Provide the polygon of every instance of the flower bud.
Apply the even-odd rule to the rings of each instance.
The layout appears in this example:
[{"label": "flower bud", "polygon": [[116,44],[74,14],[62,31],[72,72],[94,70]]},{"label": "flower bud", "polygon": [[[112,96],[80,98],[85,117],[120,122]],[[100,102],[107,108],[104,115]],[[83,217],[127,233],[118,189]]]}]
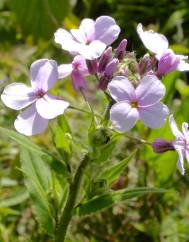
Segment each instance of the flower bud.
[{"label": "flower bud", "polygon": [[157,153],[163,153],[171,150],[175,150],[175,149],[172,142],[169,142],[162,139],[157,139],[153,142],[152,143],[152,147],[154,152]]},{"label": "flower bud", "polygon": [[115,58],[113,60],[108,63],[105,69],[104,73],[100,79],[99,88],[103,90],[106,90],[108,84],[111,79],[112,79],[113,75],[114,72],[119,62],[119,60]]},{"label": "flower bud", "polygon": [[71,75],[72,79],[73,86],[75,90],[84,89],[86,88],[86,82],[84,76],[76,69],[74,70],[73,70]]},{"label": "flower bud", "polygon": [[88,72],[92,75],[96,74],[98,70],[98,63],[96,59],[92,60],[86,60],[87,68],[88,68]]},{"label": "flower bud", "polygon": [[104,72],[105,69],[107,65],[110,61],[112,58],[112,47],[110,47],[106,49],[102,55],[99,61],[98,72]]},{"label": "flower bud", "polygon": [[138,71],[141,76],[142,76],[149,72],[153,69],[153,66],[151,58],[147,55],[145,55],[139,62],[138,67]]},{"label": "flower bud", "polygon": [[165,53],[160,59],[158,64],[158,68],[157,75],[160,77],[173,71],[176,70],[180,62],[180,57],[176,55],[171,52],[167,52],[169,53]]},{"label": "flower bud", "polygon": [[122,60],[125,56],[127,44],[127,40],[125,39],[123,39],[118,46],[115,52],[115,56],[114,57],[120,60]]}]

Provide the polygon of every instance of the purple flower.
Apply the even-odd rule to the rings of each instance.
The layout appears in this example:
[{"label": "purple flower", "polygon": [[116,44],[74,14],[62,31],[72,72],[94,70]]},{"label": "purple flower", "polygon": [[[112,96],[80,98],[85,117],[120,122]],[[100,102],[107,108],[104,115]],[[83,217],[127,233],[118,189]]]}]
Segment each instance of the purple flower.
[{"label": "purple flower", "polygon": [[58,74],[59,78],[64,78],[70,75],[71,75],[74,88],[75,88],[75,90],[83,89],[86,87],[86,83],[85,76],[89,75],[88,70],[86,63],[86,61],[82,56],[78,55],[79,56],[75,56],[71,64],[63,64],[58,67]]},{"label": "purple flower", "polygon": [[31,88],[22,83],[13,83],[7,86],[2,93],[1,98],[5,105],[11,108],[16,110],[20,110],[28,106],[30,106],[24,111],[20,113],[15,121],[14,125],[17,131],[25,135],[29,136],[38,134],[43,132],[47,127],[49,118],[50,120],[64,113],[65,109],[69,106],[69,103],[47,93],[53,86],[58,78],[58,72],[57,63],[53,60],[42,59],[34,62],[31,66],[30,72],[31,80]]},{"label": "purple flower", "polygon": [[87,18],[82,20],[81,25],[80,23],[79,29],[71,29],[70,31],[71,33],[62,28],[58,29],[55,34],[55,42],[61,45],[63,49],[68,51],[73,54],[77,54],[81,55],[85,58],[90,60],[95,59],[101,56],[107,45],[112,44],[117,38],[120,32],[120,28],[116,23],[114,19],[108,16],[102,16],[98,18],[97,17],[96,21]]},{"label": "purple flower", "polygon": [[178,154],[178,157],[177,166],[180,171],[183,176],[185,172],[184,165],[184,156],[189,164],[189,134],[188,125],[186,122],[182,123],[182,132],[179,130],[175,121],[173,115],[170,115],[169,121],[170,123],[170,127],[172,131],[172,132],[176,139],[172,142],[174,147]]},{"label": "purple flower", "polygon": [[136,89],[134,87],[128,79],[122,76],[118,76],[113,79],[108,85],[108,89],[112,97],[116,102],[110,109],[110,119],[113,125],[113,128],[119,131],[127,131],[134,127],[135,123],[140,119],[144,122],[145,125],[151,128],[160,128],[164,123],[169,112],[167,106],[159,102],[164,95],[165,91],[165,87],[157,77],[152,75],[146,75],[140,82]]},{"label": "purple flower", "polygon": [[175,150],[174,145],[173,147],[173,142],[170,142],[163,139],[156,139],[156,140],[152,142],[152,147],[154,152],[159,154],[162,153],[169,151]]},{"label": "purple flower", "polygon": [[152,30],[144,31],[143,30],[142,24],[139,23],[137,27],[137,32],[145,47],[149,50],[156,55],[156,57],[160,62],[160,70],[162,73],[162,67],[163,63],[161,62],[165,62],[165,57],[166,59],[166,64],[165,68],[168,67],[168,72],[166,73],[165,69],[163,71],[164,74],[168,74],[167,73],[174,70],[183,71],[189,71],[189,64],[184,60],[188,58],[187,56],[180,55],[176,55],[173,51],[168,48],[169,44],[167,39],[164,35],[157,33]]},{"label": "purple flower", "polygon": [[117,59],[122,60],[125,56],[127,44],[127,40],[125,39],[123,39],[118,46],[115,52],[115,58],[119,58]]}]

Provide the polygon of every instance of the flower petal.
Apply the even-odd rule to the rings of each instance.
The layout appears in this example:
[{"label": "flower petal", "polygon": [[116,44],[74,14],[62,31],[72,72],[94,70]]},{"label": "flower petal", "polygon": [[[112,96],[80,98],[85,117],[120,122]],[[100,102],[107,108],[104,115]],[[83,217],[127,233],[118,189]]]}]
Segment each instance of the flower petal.
[{"label": "flower petal", "polygon": [[58,78],[58,69],[56,61],[52,60],[45,59],[41,59],[36,61],[31,65],[30,71],[32,88],[33,87],[36,90],[42,90],[45,92],[51,88],[57,80]]},{"label": "flower petal", "polygon": [[189,71],[189,63],[185,62],[184,60],[180,60],[180,62],[178,66],[177,65],[177,70],[182,71]]},{"label": "flower petal", "polygon": [[176,150],[178,154],[179,158],[177,162],[177,166],[182,175],[184,175],[185,174],[184,163],[183,151],[182,148],[178,148],[177,146]]},{"label": "flower petal", "polygon": [[137,27],[137,32],[145,47],[152,52],[158,55],[160,59],[161,55],[162,54],[168,49],[168,42],[167,38],[163,35],[158,33],[156,33],[151,30],[147,31],[143,31],[143,28],[141,23],[139,23]]},{"label": "flower petal", "polygon": [[109,45],[111,44],[117,39],[120,32],[120,28],[116,23],[114,19],[108,16],[102,16],[98,18],[97,17],[95,24],[95,39],[103,42],[107,45]]},{"label": "flower petal", "polygon": [[115,130],[123,132],[123,131],[127,131],[134,127],[135,124],[138,119],[139,115],[137,110],[136,108],[132,108],[128,103],[124,102],[120,102],[113,105],[110,110],[110,119],[112,122],[113,127]]},{"label": "flower petal", "polygon": [[35,104],[34,104],[28,108],[19,115],[18,114],[17,118],[14,123],[15,129],[20,133],[29,136],[35,135],[44,132],[48,125],[48,120],[41,117],[37,112],[35,106]]},{"label": "flower petal", "polygon": [[94,40],[95,36],[95,21],[91,19],[87,18],[86,18],[82,20],[79,28],[84,34],[86,38],[87,42],[90,42]]},{"label": "flower petal", "polygon": [[85,58],[83,56],[79,55],[75,56],[72,62],[73,69],[77,69],[78,71],[84,75],[89,75],[88,69]]},{"label": "flower petal", "polygon": [[67,31],[62,28],[61,28],[57,30],[54,35],[55,39],[54,39],[56,43],[60,44],[62,48],[63,49],[70,52],[76,52],[76,54],[78,49],[79,43],[75,40],[74,40],[73,36]]},{"label": "flower petal", "polygon": [[177,139],[184,139],[184,136],[183,135],[178,128],[173,116],[174,115],[170,115],[169,120],[170,127],[173,134]]},{"label": "flower petal", "polygon": [[164,96],[165,92],[165,87],[162,83],[156,76],[152,75],[148,75],[144,77],[143,78],[139,85],[136,89],[136,94],[139,107],[140,106],[145,106],[152,105],[160,101],[160,99]]},{"label": "flower petal", "polygon": [[43,98],[38,99],[36,103],[36,107],[37,111],[40,115],[41,116],[46,119],[52,119],[58,116],[59,115],[63,114],[65,110],[69,105],[69,103],[63,100],[59,99],[56,97],[52,96],[48,94],[47,94],[43,96]]},{"label": "flower petal", "polygon": [[80,43],[81,43],[85,44],[87,41],[86,37],[84,33],[81,29],[71,29],[70,31],[74,38]]},{"label": "flower petal", "polygon": [[129,102],[136,99],[135,90],[132,84],[128,79],[123,76],[116,76],[116,77],[112,79],[112,80],[108,85],[108,89],[113,99],[118,102],[123,101],[127,101]]},{"label": "flower petal", "polygon": [[166,118],[169,113],[168,107],[167,106],[160,103],[156,103],[156,104],[151,106],[138,108],[140,120],[141,119],[147,127],[154,128],[158,128],[162,127],[162,126],[166,120]]},{"label": "flower petal", "polygon": [[58,67],[58,78],[61,79],[62,79],[70,75],[73,69],[72,64],[63,64],[59,66]]},{"label": "flower petal", "polygon": [[10,108],[17,110],[19,110],[29,105],[34,102],[36,98],[34,93],[33,92],[32,88],[29,87],[22,83],[13,83],[5,87],[5,88],[1,96],[1,98],[4,104]]},{"label": "flower petal", "polygon": [[186,140],[186,141],[189,145],[189,136],[188,123],[184,122],[183,124],[182,122],[182,131]]}]

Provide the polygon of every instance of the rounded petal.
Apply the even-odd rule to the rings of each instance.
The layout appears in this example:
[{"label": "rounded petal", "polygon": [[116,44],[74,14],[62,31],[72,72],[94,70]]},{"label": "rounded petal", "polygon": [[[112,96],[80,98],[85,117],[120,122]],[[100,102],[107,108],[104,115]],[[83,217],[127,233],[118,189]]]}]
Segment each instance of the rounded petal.
[{"label": "rounded petal", "polygon": [[170,127],[173,134],[177,139],[184,139],[184,136],[183,135],[178,128],[173,116],[174,115],[170,115],[169,120]]},{"label": "rounded petal", "polygon": [[29,105],[34,102],[36,98],[34,93],[33,92],[32,88],[29,87],[22,83],[13,83],[7,86],[6,86],[1,96],[1,98],[4,104],[10,108],[17,110],[19,110]]},{"label": "rounded petal", "polygon": [[61,28],[57,30],[54,35],[55,38],[55,42],[61,45],[62,49],[63,49],[70,52],[76,52],[77,54],[77,51],[79,43],[75,40],[74,39],[72,35],[67,31],[62,28]]},{"label": "rounded petal", "polygon": [[160,59],[161,54],[163,54],[168,48],[168,42],[167,38],[163,35],[158,33],[156,33],[151,30],[147,31],[143,31],[143,28],[141,23],[139,23],[137,27],[137,32],[145,47],[152,52],[158,55]]},{"label": "rounded petal", "polygon": [[139,114],[139,118],[143,121],[146,126],[151,128],[153,129],[162,127],[166,119],[167,115],[168,117],[169,111],[167,106],[160,103],[155,104],[155,105],[142,108],[138,108]]},{"label": "rounded petal", "polygon": [[139,115],[137,110],[136,108],[132,108],[128,103],[124,102],[120,102],[113,105],[110,110],[110,119],[112,122],[113,127],[115,130],[123,132],[123,131],[127,131],[134,127],[135,124],[138,119]]},{"label": "rounded petal", "polygon": [[42,117],[46,119],[52,119],[58,116],[59,115],[63,114],[65,110],[69,105],[69,103],[63,100],[57,98],[47,94],[43,96],[43,98],[38,99],[36,103],[36,107],[37,111],[40,115]]},{"label": "rounded petal", "polygon": [[81,43],[85,44],[87,41],[87,39],[83,31],[79,29],[71,29],[70,31],[72,35],[75,39],[76,40],[80,43]]},{"label": "rounded petal", "polygon": [[58,78],[61,79],[62,79],[70,75],[73,69],[72,64],[63,64],[59,66],[58,67]]},{"label": "rounded petal", "polygon": [[88,68],[86,63],[86,59],[82,56],[80,55],[76,55],[78,56],[75,56],[72,62],[72,64],[73,68],[78,70],[78,71],[84,75],[89,75]]},{"label": "rounded petal", "polygon": [[116,23],[114,19],[108,16],[102,16],[98,18],[97,17],[95,24],[95,39],[103,42],[107,45],[109,45],[111,44],[117,39],[120,32],[120,28]]},{"label": "rounded petal", "polygon": [[136,99],[135,90],[132,84],[128,79],[123,76],[116,76],[116,77],[112,79],[112,80],[108,85],[108,89],[113,99],[118,102],[123,101],[127,101],[129,102]]},{"label": "rounded petal", "polygon": [[140,82],[140,83],[136,89],[136,94],[138,102],[138,105],[143,107],[144,106],[152,105],[160,101],[163,96],[164,96],[165,92],[165,87],[162,83],[156,76],[152,75],[148,75],[144,77],[143,78]]},{"label": "rounded petal", "polygon": [[89,45],[80,44],[80,45],[77,50],[80,55],[81,55],[86,59],[91,60],[96,59],[100,57],[104,51],[106,47],[106,45],[102,42],[98,40],[96,40],[92,41]]},{"label": "rounded petal", "polygon": [[36,61],[31,65],[30,71],[31,81],[32,87],[36,90],[42,90],[45,92],[51,88],[57,80],[58,78],[58,69],[56,61],[52,60],[45,59],[41,59]]},{"label": "rounded petal", "polygon": [[82,20],[79,28],[84,34],[86,38],[87,42],[90,42],[94,40],[95,38],[95,24],[94,20],[87,18],[86,18]]},{"label": "rounded petal", "polygon": [[28,108],[19,115],[18,116],[14,123],[15,128],[18,132],[27,136],[30,136],[42,133],[43,132],[44,132],[48,125],[48,120],[41,117],[37,112],[34,104]]}]

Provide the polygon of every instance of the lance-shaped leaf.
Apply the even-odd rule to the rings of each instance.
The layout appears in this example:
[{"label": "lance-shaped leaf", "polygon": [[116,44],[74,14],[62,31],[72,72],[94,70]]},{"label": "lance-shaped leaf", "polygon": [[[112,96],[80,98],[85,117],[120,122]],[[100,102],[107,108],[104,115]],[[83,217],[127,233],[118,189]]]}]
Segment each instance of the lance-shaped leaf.
[{"label": "lance-shaped leaf", "polygon": [[146,194],[159,193],[163,193],[167,190],[159,188],[143,187],[137,187],[139,188],[128,189],[124,189],[116,191],[113,191],[107,194],[104,194],[96,197],[90,200],[89,200],[75,209],[75,211],[78,215],[82,216],[84,215],[88,215],[95,212],[99,211],[103,209],[111,207],[112,205],[118,203],[118,202],[122,202],[128,199],[135,198]]}]

